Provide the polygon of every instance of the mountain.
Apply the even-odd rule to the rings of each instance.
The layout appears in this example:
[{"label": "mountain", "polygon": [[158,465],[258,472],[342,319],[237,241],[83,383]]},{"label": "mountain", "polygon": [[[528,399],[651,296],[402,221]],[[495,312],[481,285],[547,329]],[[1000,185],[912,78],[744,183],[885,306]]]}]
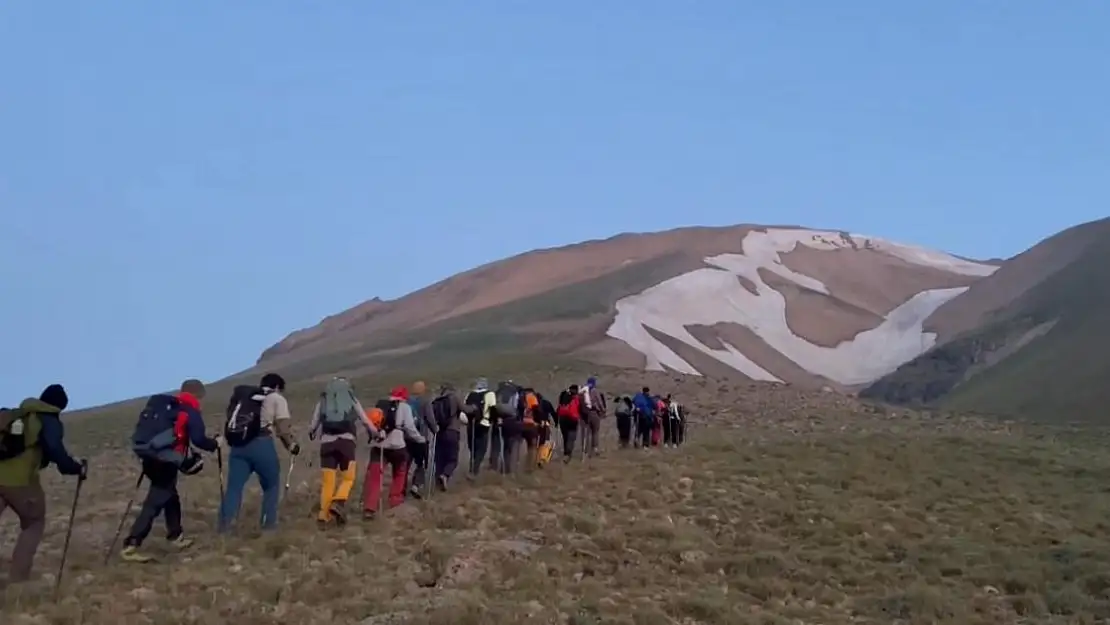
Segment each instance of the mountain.
[{"label": "mountain", "polygon": [[261,355],[256,368],[278,368],[300,376],[324,375],[337,370],[367,374],[389,367],[417,368],[434,363],[438,368],[463,359],[495,353],[574,358],[605,365],[777,382],[851,390],[869,384],[963,330],[971,312],[942,313],[972,286],[999,271],[998,261],[981,262],[874,237],[793,226],[741,225],[717,228],[695,227],[648,234],[628,234],[557,248],[530,252],[467,271],[395,300],[372,299],[286,337]]},{"label": "mountain", "polygon": [[966,293],[938,309],[933,319],[946,325],[952,336],[861,391],[863,397],[910,405],[928,405],[1051,421],[1106,421],[1106,407],[1110,398],[1110,358],[1110,330],[1106,328],[1110,314],[1110,218],[1073,227],[1046,239],[1003,264],[997,272],[971,286]]}]

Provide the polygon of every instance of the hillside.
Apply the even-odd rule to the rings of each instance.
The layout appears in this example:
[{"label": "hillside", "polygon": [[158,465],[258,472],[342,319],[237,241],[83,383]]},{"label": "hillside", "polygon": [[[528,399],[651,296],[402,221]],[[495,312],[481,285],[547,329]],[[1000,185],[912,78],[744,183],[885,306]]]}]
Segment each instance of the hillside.
[{"label": "hillside", "polygon": [[949,324],[955,335],[928,352],[908,362],[862,391],[862,397],[912,405],[935,404],[948,408],[1055,421],[1105,421],[1110,389],[1105,383],[1110,375],[1110,333],[1105,326],[1110,314],[1110,218],[1073,227],[1047,239],[1007,262],[993,275],[973,285],[965,295],[938,310],[935,320]]},{"label": "hillside", "polygon": [[479,267],[392,301],[373,299],[288,336],[261,354],[257,368],[277,368],[305,378],[341,369],[369,374],[390,367],[439,366],[493,353],[573,358],[605,365],[849,389],[869,383],[933,346],[938,336],[946,339],[946,325],[930,330],[931,315],[997,269],[996,263],[970,261],[944,253],[861,235],[788,226],[739,225],[719,228],[687,228],[651,234],[623,234],[609,239],[532,252]]}]

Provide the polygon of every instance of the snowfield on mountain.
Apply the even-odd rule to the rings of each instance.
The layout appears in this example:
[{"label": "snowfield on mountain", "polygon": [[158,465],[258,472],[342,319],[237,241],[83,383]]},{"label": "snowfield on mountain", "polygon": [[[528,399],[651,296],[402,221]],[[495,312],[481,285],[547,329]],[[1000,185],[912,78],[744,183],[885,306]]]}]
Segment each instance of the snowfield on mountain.
[{"label": "snowfield on mountain", "polygon": [[997,270],[997,266],[965,260],[948,254],[854,234],[798,229],[771,229],[746,233],[740,253],[726,253],[704,259],[715,268],[702,268],[675,277],[616,302],[616,316],[606,335],[622,340],[645,356],[647,370],[669,369],[698,376],[702,372],[649,332],[649,328],[678,340],[758,381],[783,381],[722,337],[720,349],[708,346],[686,329],[692,325],[738,324],[753,331],[757,337],[807,371],[847,386],[871,382],[934,346],[938,334],[924,330],[925,322],[940,306],[968,290],[968,286],[924,289],[883,315],[879,324],[831,347],[819,345],[793,331],[787,319],[787,299],[763,278],[763,272],[769,272],[803,288],[834,298],[834,289],[819,279],[799,272],[784,263],[783,255],[802,245],[819,251],[870,250],[915,264],[965,276],[984,277]]}]

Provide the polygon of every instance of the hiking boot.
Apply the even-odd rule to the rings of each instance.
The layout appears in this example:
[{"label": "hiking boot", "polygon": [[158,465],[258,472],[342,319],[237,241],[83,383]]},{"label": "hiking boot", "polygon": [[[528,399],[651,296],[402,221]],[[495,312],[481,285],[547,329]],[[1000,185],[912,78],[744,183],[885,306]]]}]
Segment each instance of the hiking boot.
[{"label": "hiking boot", "polygon": [[151,556],[146,555],[140,552],[138,546],[125,546],[120,553],[121,560],[134,563],[148,563],[154,560]]},{"label": "hiking boot", "polygon": [[321,519],[317,519],[316,524],[318,529],[322,531],[327,529],[329,524],[328,520]]},{"label": "hiking boot", "polygon": [[344,526],[347,522],[347,517],[342,507],[333,504],[329,509],[330,517],[335,520],[335,521],[338,526]]},{"label": "hiking boot", "polygon": [[441,475],[437,477],[437,483],[441,492],[446,492],[448,488],[448,479],[445,475]]},{"label": "hiking boot", "polygon": [[193,539],[187,538],[182,534],[176,537],[168,539],[169,544],[174,548],[180,551],[186,549],[194,544]]},{"label": "hiking boot", "polygon": [[364,510],[362,517],[364,521],[372,521],[377,517],[376,511],[368,510]]},{"label": "hiking boot", "polygon": [[409,494],[414,498],[420,500],[424,498],[418,487],[414,483],[409,490]]}]

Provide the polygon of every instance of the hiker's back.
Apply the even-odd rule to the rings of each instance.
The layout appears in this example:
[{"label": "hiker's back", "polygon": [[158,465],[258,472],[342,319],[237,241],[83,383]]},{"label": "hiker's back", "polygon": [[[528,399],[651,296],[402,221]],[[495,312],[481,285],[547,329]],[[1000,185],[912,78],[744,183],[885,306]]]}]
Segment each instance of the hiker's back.
[{"label": "hiker's back", "polygon": [[354,437],[356,430],[356,424],[359,418],[358,409],[358,403],[350,383],[345,378],[333,378],[326,386],[320,397],[320,427],[323,434],[331,436],[345,436]]},{"label": "hiker's back", "polygon": [[179,431],[178,422],[182,413],[189,409],[171,394],[157,394],[150,397],[138,417],[132,436],[132,450],[140,459],[164,462],[180,465],[186,457],[187,445],[182,443],[187,440],[184,432]]},{"label": "hiker's back", "polygon": [[42,427],[41,416],[32,412],[26,412],[18,408],[0,408],[0,486],[23,486],[31,484],[37,479],[43,455],[39,442]]}]

